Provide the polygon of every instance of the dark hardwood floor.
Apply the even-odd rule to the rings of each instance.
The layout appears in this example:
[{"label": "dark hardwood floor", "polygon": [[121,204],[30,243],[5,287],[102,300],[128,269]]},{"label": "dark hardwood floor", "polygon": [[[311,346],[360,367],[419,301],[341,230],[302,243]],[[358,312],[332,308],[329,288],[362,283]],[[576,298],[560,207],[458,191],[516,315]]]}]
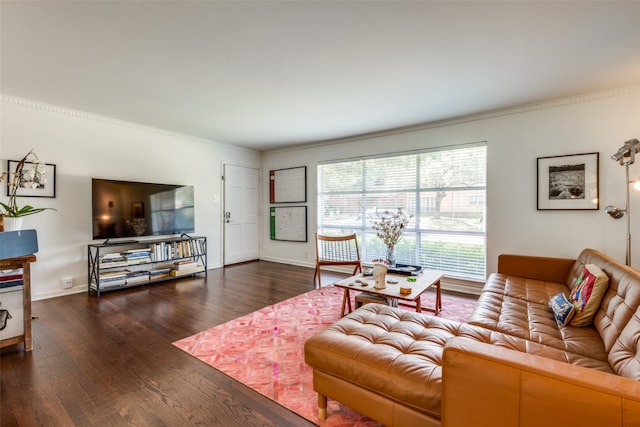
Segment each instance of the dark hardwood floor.
[{"label": "dark hardwood floor", "polygon": [[[256,392],[174,347],[173,342],[272,304],[313,289],[313,269],[260,261],[211,270],[206,278],[199,277],[103,294],[100,299],[85,293],[33,302],[33,351],[24,353],[22,345],[4,348],[0,354],[0,426],[123,426],[310,426],[314,425]],[[345,276],[323,272],[323,283]]]}]

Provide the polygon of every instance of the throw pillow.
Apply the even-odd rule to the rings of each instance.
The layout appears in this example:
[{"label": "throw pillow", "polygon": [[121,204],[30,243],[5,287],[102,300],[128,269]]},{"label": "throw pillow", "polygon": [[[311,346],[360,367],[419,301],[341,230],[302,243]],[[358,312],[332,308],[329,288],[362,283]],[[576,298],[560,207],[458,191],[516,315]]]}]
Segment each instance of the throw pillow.
[{"label": "throw pillow", "polygon": [[568,324],[573,317],[575,313],[575,307],[571,301],[563,293],[559,293],[551,298],[549,302],[549,306],[553,313],[555,318],[559,325],[564,326]]},{"label": "throw pillow", "polygon": [[572,291],[570,298],[576,309],[576,311],[570,323],[573,326],[586,326],[590,324],[599,307],[605,292],[609,284],[609,278],[601,269],[591,263],[584,266],[582,273],[578,278]]}]

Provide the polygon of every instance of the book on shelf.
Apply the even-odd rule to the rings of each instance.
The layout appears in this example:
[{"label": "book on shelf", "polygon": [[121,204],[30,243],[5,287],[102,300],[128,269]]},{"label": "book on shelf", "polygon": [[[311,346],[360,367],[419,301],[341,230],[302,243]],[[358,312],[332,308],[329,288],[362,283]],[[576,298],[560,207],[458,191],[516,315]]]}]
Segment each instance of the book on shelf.
[{"label": "book on shelf", "polygon": [[24,282],[22,278],[18,279],[10,280],[4,280],[0,281],[0,289],[8,288],[12,287],[21,286],[25,283]]},{"label": "book on shelf", "polygon": [[141,283],[150,281],[149,280],[149,275],[145,275],[147,276],[137,276],[127,277],[126,280],[126,284],[128,285]]},{"label": "book on shelf", "polygon": [[174,263],[174,269],[179,270],[191,269],[196,267],[198,266],[197,262],[193,261],[180,261]]},{"label": "book on shelf", "polygon": [[119,253],[112,253],[110,254],[106,254],[100,258],[99,268],[110,268],[123,266],[127,265],[126,259]]},{"label": "book on shelf", "polygon": [[132,250],[132,252],[123,252],[124,257],[129,264],[133,264],[148,263],[152,261],[152,257],[149,248],[145,249],[140,249]]},{"label": "book on shelf", "polygon": [[127,261],[125,260],[120,260],[122,261],[112,262],[102,262],[98,265],[100,269],[110,268],[121,267],[129,265]]},{"label": "book on shelf", "polygon": [[157,280],[162,278],[169,277],[170,275],[171,268],[166,267],[168,268],[160,268],[149,271],[150,276],[150,280]]},{"label": "book on shelf", "polygon": [[100,281],[113,280],[126,277],[127,271],[123,270],[117,270],[119,271],[114,271],[100,272],[99,277]]},{"label": "book on shelf", "polygon": [[[123,276],[123,278],[112,280],[103,281],[101,278],[99,281],[101,290],[102,289],[106,289],[120,287],[124,286],[126,284],[126,280]],[[96,283],[92,283],[92,288],[95,289],[97,288],[95,284]]]},{"label": "book on shelf", "polygon": [[127,277],[144,276],[146,275],[147,276],[149,275],[149,271],[143,270],[139,270],[135,271],[127,271],[126,275]]},{"label": "book on shelf", "polygon": [[131,255],[149,253],[151,250],[151,248],[140,248],[138,249],[133,249],[122,251],[122,254],[127,254]]},{"label": "book on shelf", "polygon": [[144,264],[152,262],[152,258],[148,256],[146,257],[140,257],[129,259],[127,261],[127,265],[131,265]]},{"label": "book on shelf", "polygon": [[150,257],[150,253],[148,252],[137,252],[133,253],[127,254],[123,254],[124,259],[142,258],[146,258]]},{"label": "book on shelf", "polygon": [[18,280],[23,278],[23,274],[22,269],[19,269],[15,270],[4,270],[0,272],[0,282]]},{"label": "book on shelf", "polygon": [[114,252],[116,253],[108,253],[101,256],[101,259],[106,260],[108,260],[118,258],[122,258],[122,254],[118,252]]},{"label": "book on shelf", "polygon": [[186,269],[177,270],[175,269],[171,270],[170,274],[172,277],[176,277],[189,275],[194,274],[201,272],[204,272],[205,270],[204,266],[200,265],[196,265],[198,266],[192,268]]}]

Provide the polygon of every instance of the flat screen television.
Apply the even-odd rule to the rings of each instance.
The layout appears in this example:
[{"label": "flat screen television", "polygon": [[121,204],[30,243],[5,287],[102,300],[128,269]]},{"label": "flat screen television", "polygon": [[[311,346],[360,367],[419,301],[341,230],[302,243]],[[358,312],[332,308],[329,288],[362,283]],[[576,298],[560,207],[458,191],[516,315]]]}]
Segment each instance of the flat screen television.
[{"label": "flat screen television", "polygon": [[134,237],[191,233],[195,231],[194,205],[194,186],[160,184],[92,178],[92,211],[93,239],[129,238]]}]

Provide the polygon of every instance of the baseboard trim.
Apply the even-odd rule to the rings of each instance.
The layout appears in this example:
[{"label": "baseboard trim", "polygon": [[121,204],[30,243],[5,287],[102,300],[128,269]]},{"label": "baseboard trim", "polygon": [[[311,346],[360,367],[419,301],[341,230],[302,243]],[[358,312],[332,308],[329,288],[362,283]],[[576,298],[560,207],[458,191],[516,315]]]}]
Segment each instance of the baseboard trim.
[{"label": "baseboard trim", "polygon": [[61,289],[50,291],[36,293],[32,294],[32,301],[42,300],[64,296],[76,294],[86,292],[88,288],[86,284],[81,286],[75,286],[71,288],[65,289]]}]

